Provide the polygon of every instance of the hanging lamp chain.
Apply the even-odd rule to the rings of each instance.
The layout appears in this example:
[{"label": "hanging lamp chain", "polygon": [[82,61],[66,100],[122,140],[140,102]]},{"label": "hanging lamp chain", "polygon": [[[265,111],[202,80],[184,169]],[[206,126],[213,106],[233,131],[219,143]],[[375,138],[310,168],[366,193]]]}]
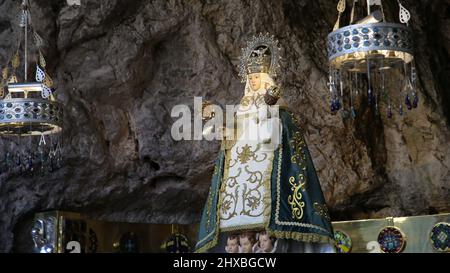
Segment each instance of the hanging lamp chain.
[{"label": "hanging lamp chain", "polygon": [[22,9],[20,26],[24,28],[24,78],[25,82],[27,82],[28,70],[27,72],[28,56],[28,34],[29,18],[28,5],[27,0],[23,0],[22,3]]}]

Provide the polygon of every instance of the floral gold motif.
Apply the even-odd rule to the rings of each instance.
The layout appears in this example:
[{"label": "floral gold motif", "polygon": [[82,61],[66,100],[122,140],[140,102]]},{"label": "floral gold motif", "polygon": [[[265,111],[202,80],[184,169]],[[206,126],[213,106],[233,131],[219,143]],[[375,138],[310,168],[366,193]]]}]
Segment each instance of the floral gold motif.
[{"label": "floral gold motif", "polygon": [[292,194],[288,196],[288,204],[291,205],[292,217],[297,220],[301,220],[303,217],[303,209],[305,205],[305,204],[302,200],[302,195],[301,190],[304,186],[304,182],[302,183],[303,182],[296,183],[295,179],[292,175],[289,179],[289,183],[290,183],[292,187],[291,188]]},{"label": "floral gold motif", "polygon": [[260,149],[260,145],[258,144],[255,150],[252,150],[250,145],[246,144],[245,146],[241,147],[241,151],[239,151],[239,147],[237,147],[236,152],[238,156],[238,159],[242,165],[243,164],[247,163],[250,159],[252,159],[257,162],[261,162],[265,160],[267,158],[267,154],[264,153],[263,156],[264,155],[262,159],[258,159],[256,155],[256,152]]},{"label": "floral gold motif", "polygon": [[230,193],[225,191],[225,188],[221,189],[222,198],[221,205],[221,211],[222,211],[221,215],[226,215],[223,217],[221,216],[221,219],[226,220],[230,219],[233,217],[237,215],[236,211],[238,200],[238,195],[239,185],[236,184],[238,184],[237,179],[240,175],[243,169],[239,168],[238,169],[238,174],[235,176],[229,176],[226,180],[224,184],[224,186],[229,187],[227,188],[232,188],[236,186],[234,193]]},{"label": "floral gold motif", "polygon": [[226,220],[230,219],[237,215],[236,210],[237,205],[238,195],[239,186],[237,186],[234,193],[235,194],[227,193],[223,196],[222,205],[221,210],[222,208],[222,215],[224,215],[228,214],[227,216],[221,217],[221,219]]},{"label": "floral gold motif", "polygon": [[306,158],[304,149],[305,147],[305,143],[302,136],[300,131],[298,131],[294,133],[294,134],[291,141],[290,142],[292,146],[294,153],[291,158],[292,163],[294,163],[298,165],[302,170],[306,170],[305,162]]},{"label": "floral gold motif", "polygon": [[251,145],[250,147],[247,143],[242,149],[240,153],[238,147],[237,150],[238,158],[241,164],[244,164],[248,162],[255,154],[251,149]]},{"label": "floral gold motif", "polygon": [[300,122],[295,115],[291,112],[288,114],[290,115],[292,120],[294,124],[299,130],[301,129],[301,125]]},{"label": "floral gold motif", "polygon": [[262,197],[261,189],[263,186],[263,174],[259,171],[255,171],[253,172],[248,169],[248,166],[245,166],[245,171],[250,175],[247,181],[251,183],[257,185],[253,188],[249,190],[246,184],[244,184],[243,195],[243,208],[240,214],[245,215],[252,217],[257,217],[262,215],[263,211],[254,216],[251,212],[255,211],[258,207],[262,205],[262,201],[263,195]]},{"label": "floral gold motif", "polygon": [[229,161],[228,166],[229,164],[229,168],[234,167],[238,161],[238,160],[230,158]]}]

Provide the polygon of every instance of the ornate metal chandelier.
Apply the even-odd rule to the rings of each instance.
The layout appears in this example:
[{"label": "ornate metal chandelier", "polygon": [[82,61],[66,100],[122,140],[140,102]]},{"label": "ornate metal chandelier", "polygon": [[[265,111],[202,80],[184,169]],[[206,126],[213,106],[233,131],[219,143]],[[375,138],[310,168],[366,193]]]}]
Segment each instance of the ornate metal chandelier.
[{"label": "ornate metal chandelier", "polygon": [[[62,129],[63,117],[63,109],[61,104],[57,102],[54,96],[53,81],[46,71],[46,61],[42,53],[44,41],[32,27],[31,14],[27,0],[23,0],[19,17],[20,34],[18,38],[18,42],[14,52],[2,70],[2,79],[0,87],[0,133],[2,137],[4,148],[4,170],[20,173],[37,170],[39,165],[42,174],[60,167],[61,161],[61,152],[60,133]],[[29,70],[29,58],[34,59],[36,68],[33,82],[28,82]],[[23,60],[23,75],[20,70],[21,60]],[[30,47],[29,43],[30,37],[34,41]],[[19,81],[20,77],[24,81]]]},{"label": "ornate metal chandelier", "polygon": [[[367,101],[368,105],[375,108],[375,114],[379,114],[380,103],[386,103],[386,116],[391,119],[396,111],[401,116],[405,114],[404,105],[409,110],[417,107],[419,100],[416,88],[417,75],[414,64],[412,32],[408,25],[410,13],[398,0],[399,10],[399,23],[387,23],[381,0],[367,0],[365,4],[367,9],[367,16],[357,21],[357,11],[363,7],[363,0],[353,0],[353,6],[351,10],[349,25],[341,27],[340,22],[346,8],[346,0],[340,0],[337,6],[338,18],[333,30],[328,36],[327,46],[330,69],[329,74],[330,107],[332,114],[342,109],[342,114],[345,118],[350,115],[355,118],[357,114],[355,108],[356,99],[361,94],[367,93]],[[399,83],[392,92],[388,86],[388,82],[391,85]],[[368,92],[361,92],[364,87]],[[362,77],[368,81],[361,81]]]}]

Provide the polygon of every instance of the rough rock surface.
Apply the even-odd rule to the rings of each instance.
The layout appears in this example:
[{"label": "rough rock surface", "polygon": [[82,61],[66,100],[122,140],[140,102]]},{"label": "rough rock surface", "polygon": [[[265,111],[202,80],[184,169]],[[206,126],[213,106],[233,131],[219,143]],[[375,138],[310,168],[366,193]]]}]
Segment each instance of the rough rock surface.
[{"label": "rough rock surface", "polygon": [[[174,119],[170,115],[172,107],[178,104],[193,105],[193,96],[202,96],[226,104],[236,103],[244,91],[236,73],[240,51],[247,38],[260,32],[274,33],[284,49],[280,82],[284,88],[286,100],[304,124],[306,136],[333,219],[342,220],[375,217],[416,215],[450,211],[450,14],[450,1],[401,1],[412,13],[411,25],[415,32],[420,99],[419,109],[388,121],[384,113],[376,118],[362,102],[356,122],[330,113],[328,104],[326,44],[325,38],[336,20],[336,1],[317,0],[244,1],[90,0],[72,1],[45,0],[31,2],[35,28],[47,42],[46,54],[48,65],[57,86],[57,96],[65,105],[65,164],[63,168],[45,177],[38,176],[2,175],[0,180],[0,252],[25,251],[29,241],[30,222],[35,212],[53,209],[76,211],[104,220],[153,223],[196,223],[205,200],[219,143],[204,141],[173,141],[169,132]],[[5,63],[12,50],[16,30],[12,25],[18,10],[19,1],[0,1],[0,63]],[[384,1],[387,15],[393,17],[397,14],[396,1]],[[78,2],[82,5],[67,5]]]}]

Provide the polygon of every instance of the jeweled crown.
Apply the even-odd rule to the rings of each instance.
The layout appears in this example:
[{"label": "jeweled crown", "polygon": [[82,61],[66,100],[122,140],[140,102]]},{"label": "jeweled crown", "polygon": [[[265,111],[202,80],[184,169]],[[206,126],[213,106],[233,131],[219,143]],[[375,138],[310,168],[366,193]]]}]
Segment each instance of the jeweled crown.
[{"label": "jeweled crown", "polygon": [[267,32],[264,36],[261,32],[258,36],[254,36],[247,42],[247,46],[242,49],[241,62],[239,68],[239,75],[241,78],[241,82],[246,83],[247,75],[253,73],[268,73],[272,78],[276,77],[280,66],[278,61],[281,59],[280,54],[280,50],[281,50],[278,46],[278,40],[275,39],[273,35],[271,37]]},{"label": "jeweled crown", "polygon": [[268,73],[270,68],[271,61],[271,57],[269,48],[264,46],[260,46],[262,47],[253,50],[247,62],[246,67],[247,74],[256,73]]}]

